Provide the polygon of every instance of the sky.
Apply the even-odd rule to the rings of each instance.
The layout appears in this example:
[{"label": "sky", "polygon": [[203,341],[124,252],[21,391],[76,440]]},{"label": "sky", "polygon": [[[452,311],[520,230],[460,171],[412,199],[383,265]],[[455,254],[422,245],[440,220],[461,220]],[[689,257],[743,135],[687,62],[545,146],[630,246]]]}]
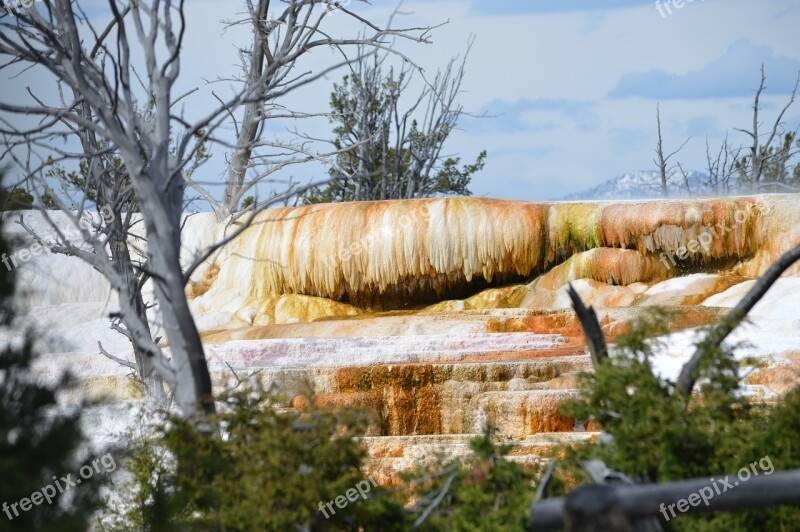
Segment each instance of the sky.
[{"label": "sky", "polygon": [[[463,133],[454,140],[454,149],[465,156],[483,147],[489,151],[485,173],[474,178],[473,190],[476,195],[526,199],[547,199],[582,190],[630,170],[655,168],[652,162],[656,138],[656,105],[660,105],[666,146],[675,148],[691,137],[679,157],[687,168],[704,170],[706,137],[714,147],[735,127],[746,127],[752,120],[752,99],[759,80],[759,66],[764,63],[768,84],[764,106],[768,120],[784,104],[800,70],[800,1],[697,0],[679,7],[663,2],[661,13],[653,1],[612,0],[475,2],[426,2],[426,11],[448,13],[451,21],[444,41],[456,51],[458,39],[473,32],[477,38],[467,68],[465,106],[496,117],[462,121]],[[786,122],[800,126],[800,107],[793,107]],[[732,141],[745,142],[741,135],[731,131]]]},{"label": "sky", "polygon": [[[652,162],[656,140],[656,105],[660,106],[665,147],[675,149],[688,139],[687,145],[677,156],[686,169],[704,171],[706,143],[716,148],[727,134],[734,145],[747,142],[734,128],[747,128],[752,121],[753,96],[759,81],[759,66],[764,64],[768,86],[762,101],[765,122],[770,123],[788,98],[800,70],[800,3],[796,0],[671,0],[667,1],[601,0],[436,0],[401,4],[394,24],[404,26],[445,24],[432,31],[432,44],[402,43],[397,46],[430,76],[464,50],[472,37],[460,102],[469,115],[463,116],[443,151],[471,163],[482,149],[488,152],[485,169],[474,176],[471,189],[476,196],[532,200],[552,199],[585,189],[629,171],[655,168]],[[210,90],[225,93],[225,81],[208,85],[207,81],[229,77],[238,71],[236,47],[248,42],[245,30],[225,27],[222,20],[236,18],[243,6],[235,1],[189,0],[187,37],[178,92],[198,87],[199,91],[181,103],[183,112],[197,115],[214,102]],[[326,76],[285,99],[286,104],[310,111],[326,111],[332,86],[345,72],[341,71]],[[350,0],[347,8],[374,21],[384,23],[399,4],[392,0],[373,0],[371,4]],[[208,182],[220,180],[225,168],[225,151],[217,146],[210,161],[199,171]],[[12,79],[0,77],[1,92],[24,96],[24,86],[46,84],[23,76]],[[291,168],[278,177],[304,181],[325,176],[318,164]],[[303,131],[314,137],[331,138],[331,125],[323,119],[302,124]],[[304,66],[313,72],[333,62],[332,54],[321,52]],[[800,101],[786,115],[787,126],[795,130],[800,124]],[[280,139],[288,135],[284,124],[271,124],[266,133]],[[346,23],[341,14],[333,13],[325,21],[333,27]],[[101,20],[106,16],[100,6],[89,12]]]}]

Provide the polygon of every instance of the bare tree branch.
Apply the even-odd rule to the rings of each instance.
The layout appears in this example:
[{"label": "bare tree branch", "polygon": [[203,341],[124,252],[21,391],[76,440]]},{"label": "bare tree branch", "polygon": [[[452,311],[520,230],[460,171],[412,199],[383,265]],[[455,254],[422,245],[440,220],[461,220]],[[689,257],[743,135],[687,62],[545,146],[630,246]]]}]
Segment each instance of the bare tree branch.
[{"label": "bare tree branch", "polygon": [[578,318],[589,348],[593,365],[595,370],[600,367],[608,357],[608,352],[605,338],[595,312],[591,306],[586,308],[574,287],[569,282],[567,290],[575,312]]},{"label": "bare tree branch", "polygon": [[[737,511],[800,503],[800,468],[786,471],[777,471],[768,476],[764,475],[751,477],[747,482],[742,482],[734,489],[727,489],[715,494],[709,504],[690,506],[684,514],[719,511]],[[678,501],[689,497],[711,487],[709,479],[706,477],[658,484],[622,484],[611,486],[604,486],[602,490],[618,505],[620,511],[629,518],[656,517],[660,515],[664,506],[674,505]],[[566,497],[542,499],[532,504],[530,508],[533,525],[532,530],[539,531],[559,530],[565,526],[565,506],[574,493]],[[719,479],[726,475],[717,475]]]},{"label": "bare tree branch", "polygon": [[713,327],[706,338],[697,348],[693,355],[682,368],[676,384],[676,389],[687,396],[691,393],[697,377],[696,373],[708,348],[720,346],[727,336],[740,324],[747,314],[766,293],[782,274],[800,258],[800,244],[785,253],[774,263],[767,270],[756,282],[739,303],[725,316],[721,322]]}]

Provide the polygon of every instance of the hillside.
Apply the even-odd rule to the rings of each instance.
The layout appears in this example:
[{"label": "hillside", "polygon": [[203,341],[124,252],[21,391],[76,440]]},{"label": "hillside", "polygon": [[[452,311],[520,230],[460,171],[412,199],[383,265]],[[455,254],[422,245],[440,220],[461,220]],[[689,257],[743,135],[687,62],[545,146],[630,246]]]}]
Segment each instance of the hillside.
[{"label": "hillside", "polygon": [[[608,200],[661,198],[660,181],[660,173],[655,170],[640,170],[625,173],[586,190],[573,193],[557,199],[563,201]],[[681,176],[675,175],[668,184],[668,191],[669,197],[684,197],[688,195]],[[688,173],[688,183],[693,192],[704,192],[703,184],[709,177],[705,174],[700,172],[692,171]]]}]

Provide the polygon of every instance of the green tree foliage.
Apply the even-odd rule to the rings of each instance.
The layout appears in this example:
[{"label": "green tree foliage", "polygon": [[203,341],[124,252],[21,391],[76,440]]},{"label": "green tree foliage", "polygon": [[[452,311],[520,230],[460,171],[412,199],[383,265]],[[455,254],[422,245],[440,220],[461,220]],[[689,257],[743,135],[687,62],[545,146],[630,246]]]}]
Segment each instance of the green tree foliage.
[{"label": "green tree foliage", "polygon": [[[78,422],[80,411],[67,415],[58,412],[56,395],[68,385],[66,378],[52,386],[41,384],[31,369],[34,354],[29,335],[20,343],[12,342],[0,351],[0,504],[5,503],[0,514],[0,531],[7,530],[86,530],[91,513],[96,506],[101,479],[94,479],[68,490],[69,504],[60,493],[50,505],[43,501],[26,511],[12,505],[53,483],[53,476],[61,477],[77,471],[76,454],[85,444]],[[13,272],[0,267],[0,321],[8,328],[13,317],[11,298],[13,291]],[[10,251],[0,232],[0,254]]]},{"label": "green tree foliage", "polygon": [[[470,442],[471,455],[463,462],[455,461],[445,465],[437,464],[438,474],[414,489],[413,522],[419,523],[421,530],[444,531],[516,531],[527,530],[529,526],[529,506],[534,497],[533,474],[518,464],[508,460],[506,456],[511,447],[507,445],[498,445],[491,438],[491,428],[487,427],[483,435]],[[406,475],[413,482],[414,478],[423,478],[431,473],[430,468],[414,471]]]},{"label": "green tree foliage", "polygon": [[768,146],[760,146],[760,159],[763,165],[763,172],[759,183],[753,185],[751,177],[748,173],[752,165],[750,157],[745,156],[736,161],[735,166],[740,187],[744,189],[755,189],[760,192],[782,192],[800,189],[800,162],[797,157],[800,152],[800,141],[794,131],[785,132],[782,138],[779,134],[774,143]]},{"label": "green tree foliage", "polygon": [[[313,406],[301,412],[275,409],[276,397],[256,387],[233,392],[223,400],[227,407],[202,428],[172,415],[148,435],[133,438],[123,467],[132,474],[131,481],[122,487],[123,503],[110,507],[100,527],[104,530],[353,530],[407,530],[420,520],[422,530],[524,530],[528,519],[527,507],[533,496],[531,474],[505,457],[509,447],[494,445],[488,431],[471,443],[472,454],[464,460],[437,460],[406,474],[409,483],[393,488],[374,487],[364,472],[365,451],[357,439],[364,427],[365,417],[353,410],[324,410]],[[341,509],[333,502],[360,484],[370,487],[365,499],[361,495]],[[325,503],[333,503],[331,512]]]},{"label": "green tree foliage", "polygon": [[[791,391],[775,408],[752,405],[742,396],[739,384],[740,366],[728,349],[706,344],[704,358],[700,369],[699,394],[689,401],[669,382],[655,376],[651,363],[656,336],[666,333],[663,324],[667,321],[663,311],[656,311],[632,324],[631,332],[617,341],[618,353],[594,372],[581,375],[580,397],[563,405],[563,413],[583,421],[596,420],[608,436],[600,443],[571,449],[567,460],[562,463],[560,489],[565,491],[571,484],[563,479],[586,479],[578,463],[581,459],[600,458],[612,469],[622,472],[639,482],[659,482],[732,473],[768,455],[776,470],[800,467],[800,446],[797,439],[800,429],[800,390]],[[673,530],[800,530],[800,509],[792,506],[759,511],[702,514],[671,519],[666,525]]]},{"label": "green tree foliage", "polygon": [[[359,498],[342,509],[334,506],[335,514],[321,512],[320,505],[334,500],[367,479],[361,469],[365,451],[353,438],[363,425],[363,419],[348,411],[329,412],[312,408],[303,412],[284,412],[272,407],[276,397],[256,388],[234,392],[223,400],[229,407],[209,420],[209,425],[200,427],[180,417],[172,417],[155,434],[134,441],[125,467],[133,473],[133,480],[125,489],[127,505],[107,529],[163,530],[169,527],[184,530],[318,530],[401,529],[404,517],[400,498],[380,495],[377,488],[371,488],[368,499]],[[209,430],[208,426],[219,426],[222,436],[216,430]]]},{"label": "green tree foliage", "polygon": [[251,195],[244,198],[241,203],[240,210],[244,211],[254,205],[255,201],[255,197]]},{"label": "green tree foliage", "polygon": [[15,187],[12,189],[4,188],[0,188],[0,211],[26,210],[32,208],[33,204],[33,197],[28,191],[21,187]]},{"label": "green tree foliage", "polygon": [[433,83],[425,88],[414,103],[404,105],[412,75],[409,69],[396,74],[391,68],[386,75],[382,68],[383,60],[376,57],[372,63],[365,59],[358,63],[353,73],[344,77],[340,84],[335,84],[330,101],[334,138],[332,143],[336,150],[345,150],[338,154],[334,165],[329,172],[331,181],[325,185],[302,193],[301,198],[304,203],[378,200],[429,197],[440,195],[471,195],[469,187],[472,176],[484,168],[486,151],[482,151],[473,164],[462,164],[460,158],[443,156],[442,150],[463,111],[456,101],[463,76],[463,62],[458,69],[452,60],[444,72],[440,72]]}]

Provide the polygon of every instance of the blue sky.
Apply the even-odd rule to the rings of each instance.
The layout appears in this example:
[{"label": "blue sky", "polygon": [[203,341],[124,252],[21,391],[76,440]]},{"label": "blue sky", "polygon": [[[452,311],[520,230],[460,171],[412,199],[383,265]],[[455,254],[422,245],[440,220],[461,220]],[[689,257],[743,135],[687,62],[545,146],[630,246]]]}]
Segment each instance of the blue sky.
[{"label": "blue sky", "polygon": [[638,0],[503,0],[494,2],[485,0],[474,0],[470,2],[471,9],[476,12],[489,15],[514,14],[537,15],[572,12],[603,11],[636,7],[652,4],[649,0],[644,1]]},{"label": "blue sky", "polygon": [[[452,34],[473,32],[477,37],[465,82],[466,98],[478,112],[492,117],[465,119],[456,150],[465,156],[483,146],[489,151],[485,180],[475,177],[473,190],[480,195],[526,199],[546,199],[583,189],[632,169],[651,169],[656,136],[655,111],[660,104],[666,144],[676,148],[689,137],[690,141],[679,156],[685,167],[704,170],[706,139],[713,148],[729,133],[732,142],[747,142],[732,130],[752,123],[751,107],[762,63],[767,77],[767,89],[762,100],[763,116],[768,122],[786,102],[800,70],[800,2],[773,0],[754,2],[731,0],[699,0],[676,5],[662,0],[660,11],[652,1],[608,0],[550,2],[517,0],[496,2],[473,0],[462,10],[460,1],[438,3],[449,15]],[[800,106],[795,105],[786,116],[787,127],[800,127]]]},{"label": "blue sky", "polygon": [[800,71],[800,60],[791,57],[777,56],[769,45],[756,45],[745,37],[731,44],[724,54],[708,63],[700,69],[678,74],[656,69],[645,72],[637,71],[627,73],[621,79],[618,86],[609,93],[609,97],[620,98],[640,96],[647,98],[663,100],[676,99],[713,99],[752,96],[760,81],[759,67],[763,64],[770,80],[769,87],[771,92],[775,94],[788,93],[794,85]]},{"label": "blue sky", "polygon": [[[653,168],[656,105],[660,105],[666,146],[674,148],[691,138],[679,156],[685,168],[704,170],[706,139],[713,148],[728,134],[734,144],[747,141],[732,130],[750,125],[753,94],[758,84],[760,64],[765,66],[768,87],[762,99],[765,121],[770,121],[787,100],[800,68],[800,2],[793,0],[696,0],[684,3],[661,0],[661,11],[654,1],[612,0],[428,0],[403,2],[395,24],[405,26],[448,23],[432,32],[433,44],[403,44],[399,47],[430,75],[455,55],[463,54],[471,35],[476,39],[468,59],[461,100],[466,111],[484,117],[464,117],[444,152],[472,161],[483,148],[489,151],[485,171],[475,176],[471,187],[475,195],[530,200],[550,199],[584,189],[630,170]],[[225,92],[225,83],[209,86],[204,82],[236,74],[236,45],[247,42],[247,33],[223,29],[222,19],[234,18],[243,8],[238,2],[191,0],[178,94],[198,86],[199,90],[181,104],[186,115],[197,114],[215,102],[210,91]],[[343,71],[329,75],[285,99],[286,106],[312,112],[326,110],[332,84],[340,79]],[[375,21],[385,22],[398,4],[393,0],[373,0],[371,5],[352,0],[347,7]],[[47,81],[27,78],[0,79],[3,93],[25,96],[24,84],[46,92]],[[224,174],[225,151],[217,147],[210,162],[201,171],[204,182],[215,182]],[[318,179],[325,171],[316,165],[285,171],[279,178]],[[315,138],[331,138],[329,122],[321,120],[304,124],[301,129]],[[321,53],[303,67],[312,71],[327,66],[332,58]],[[788,127],[800,126],[800,102],[786,114]],[[266,131],[271,137],[286,138],[285,124],[272,124]],[[342,18],[333,14],[325,22],[341,30]],[[92,9],[103,20],[102,8]]]}]

